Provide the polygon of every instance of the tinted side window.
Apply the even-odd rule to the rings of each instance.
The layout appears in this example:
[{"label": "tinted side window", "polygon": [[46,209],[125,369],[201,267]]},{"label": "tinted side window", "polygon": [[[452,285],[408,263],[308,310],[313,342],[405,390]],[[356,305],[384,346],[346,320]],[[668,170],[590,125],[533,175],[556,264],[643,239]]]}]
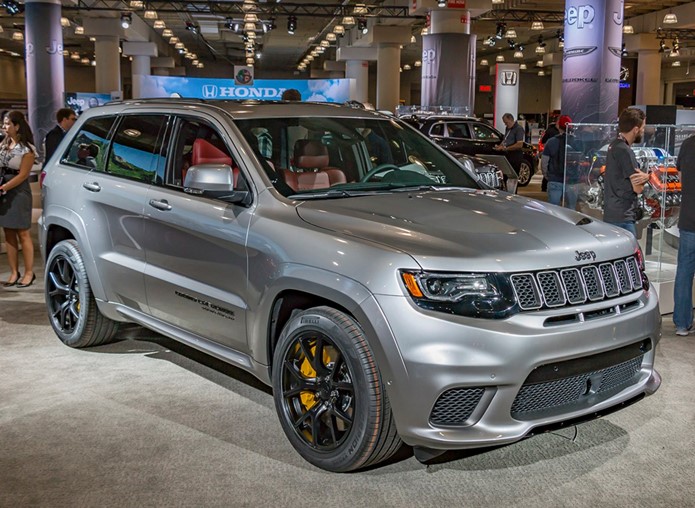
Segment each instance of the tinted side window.
[{"label": "tinted side window", "polygon": [[129,115],[124,116],[112,140],[112,147],[107,166],[107,172],[116,175],[148,183],[153,183],[159,165],[164,163],[164,158],[161,152],[162,140],[168,117],[164,115]]},{"label": "tinted side window", "polygon": [[484,140],[500,140],[499,136],[494,130],[489,127],[482,124],[476,124],[472,124],[472,128],[475,139]]},{"label": "tinted side window", "polygon": [[443,136],[443,132],[444,124],[442,123],[438,123],[434,125],[433,125],[430,131],[430,135]]},{"label": "tinted side window", "polygon": [[104,171],[105,165],[105,158],[108,151],[108,135],[115,121],[116,116],[108,116],[104,117],[98,117],[87,120],[83,125],[73,140],[66,154],[63,159],[63,162],[90,170]]},{"label": "tinted side window", "polygon": [[457,123],[449,122],[447,126],[449,137],[460,138],[468,138],[468,129],[466,124],[461,122]]}]

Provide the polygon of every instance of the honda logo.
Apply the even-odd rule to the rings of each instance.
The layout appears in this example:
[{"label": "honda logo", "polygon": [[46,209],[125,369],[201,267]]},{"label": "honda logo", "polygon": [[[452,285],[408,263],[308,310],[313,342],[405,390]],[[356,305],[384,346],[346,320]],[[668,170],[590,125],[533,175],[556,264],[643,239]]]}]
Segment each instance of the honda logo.
[{"label": "honda logo", "polygon": [[516,71],[502,71],[500,74],[500,84],[506,86],[516,86],[517,82],[518,76]]},{"label": "honda logo", "polygon": [[203,95],[204,98],[209,99],[216,98],[218,95],[218,88],[216,85],[212,85],[208,84],[209,85],[203,85],[202,91]]}]

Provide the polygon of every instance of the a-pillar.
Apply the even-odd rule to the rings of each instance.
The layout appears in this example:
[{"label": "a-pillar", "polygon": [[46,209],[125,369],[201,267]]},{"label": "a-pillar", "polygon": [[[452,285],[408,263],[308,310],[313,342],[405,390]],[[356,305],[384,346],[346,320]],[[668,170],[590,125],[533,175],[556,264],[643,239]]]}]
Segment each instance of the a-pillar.
[{"label": "a-pillar", "polygon": [[339,46],[336,51],[336,61],[346,61],[345,72],[345,77],[350,80],[350,99],[364,103],[369,102],[368,92],[369,82],[369,61],[373,61],[377,60],[377,52],[374,48],[364,47],[344,46]]},{"label": "a-pillar", "polygon": [[61,0],[25,0],[26,47],[26,76],[28,107],[28,119],[34,135],[36,146],[41,152],[46,133],[56,125],[55,112],[64,106],[64,72],[62,28],[60,24],[61,12]]},{"label": "a-pillar", "polygon": [[638,57],[636,82],[636,104],[645,105],[658,105],[662,104],[661,95],[661,64],[662,56],[659,52],[659,42],[654,38],[653,34],[637,34],[624,37],[627,52],[638,52]]},{"label": "a-pillar", "polygon": [[551,111],[561,111],[562,93],[562,53],[551,53],[543,55],[543,63],[544,67],[551,67],[551,84],[550,107]]},{"label": "a-pillar", "polygon": [[141,98],[141,86],[143,77],[151,75],[151,58],[159,56],[156,44],[152,42],[123,42],[123,54],[132,57],[131,71],[132,79],[132,98]]},{"label": "a-pillar", "polygon": [[120,53],[119,39],[122,35],[122,30],[118,18],[84,18],[85,36],[95,37],[95,58],[96,62],[95,75],[95,87],[97,93],[109,93],[121,90]]}]

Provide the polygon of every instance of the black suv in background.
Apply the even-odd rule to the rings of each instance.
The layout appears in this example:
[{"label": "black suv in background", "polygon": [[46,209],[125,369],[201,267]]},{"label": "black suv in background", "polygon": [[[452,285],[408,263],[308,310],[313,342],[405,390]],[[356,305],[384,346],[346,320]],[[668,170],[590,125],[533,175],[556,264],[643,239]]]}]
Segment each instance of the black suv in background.
[{"label": "black suv in background", "polygon": [[[494,150],[494,146],[502,142],[503,134],[485,122],[472,117],[450,116],[405,116],[400,118],[424,133],[443,148],[449,151],[469,155],[476,155],[484,157],[488,154],[500,155],[505,153]],[[518,186],[527,186],[536,170],[537,149],[528,143],[524,143],[523,152],[523,159],[518,172]]]}]

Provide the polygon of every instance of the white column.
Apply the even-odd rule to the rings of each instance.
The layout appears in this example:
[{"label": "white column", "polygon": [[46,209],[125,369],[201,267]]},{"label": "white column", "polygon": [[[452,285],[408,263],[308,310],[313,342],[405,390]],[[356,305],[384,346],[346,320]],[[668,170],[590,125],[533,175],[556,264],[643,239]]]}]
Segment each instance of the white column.
[{"label": "white column", "polygon": [[400,85],[400,45],[397,43],[379,43],[377,51],[377,109],[389,111],[395,113],[396,107],[399,103]]},{"label": "white column", "polygon": [[108,93],[121,90],[120,56],[119,49],[119,40],[117,36],[109,36],[97,35],[95,45],[95,57],[96,61],[95,76],[95,87],[97,93]]},{"label": "white column", "polygon": [[369,62],[364,60],[346,60],[345,78],[355,80],[351,83],[350,92],[350,98],[363,103],[368,102],[368,89],[369,67]]},{"label": "white column", "polygon": [[156,44],[152,42],[134,42],[128,41],[123,43],[123,54],[132,57],[131,67],[132,85],[132,98],[141,98],[141,76],[149,76],[151,73],[151,59],[158,56],[158,50]]},{"label": "white column", "polygon": [[646,49],[638,50],[638,58],[636,82],[636,104],[645,105],[658,105],[663,104],[661,97],[661,55],[658,50]]},{"label": "white column", "polygon": [[561,110],[562,88],[562,65],[552,65],[551,85],[550,110]]},{"label": "white column", "polygon": [[430,12],[430,25],[429,34],[452,33],[459,33],[470,34],[470,11],[461,9],[435,9]]}]

